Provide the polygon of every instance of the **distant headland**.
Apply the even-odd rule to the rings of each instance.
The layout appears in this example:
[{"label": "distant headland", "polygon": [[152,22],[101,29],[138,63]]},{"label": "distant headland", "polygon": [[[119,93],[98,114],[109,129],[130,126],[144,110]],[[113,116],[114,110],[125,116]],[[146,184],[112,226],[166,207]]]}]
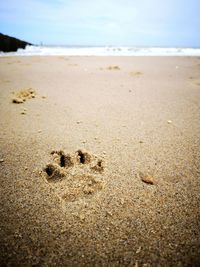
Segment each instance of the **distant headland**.
[{"label": "distant headland", "polygon": [[24,49],[27,45],[31,45],[31,43],[26,42],[16,38],[5,35],[1,33],[0,34],[0,51],[7,52],[13,52],[18,51],[16,50],[20,48]]}]

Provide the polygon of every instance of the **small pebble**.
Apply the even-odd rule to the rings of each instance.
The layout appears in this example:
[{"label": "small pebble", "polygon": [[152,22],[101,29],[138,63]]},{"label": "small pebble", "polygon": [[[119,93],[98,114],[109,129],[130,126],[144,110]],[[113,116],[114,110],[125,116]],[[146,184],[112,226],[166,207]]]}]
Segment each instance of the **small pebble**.
[{"label": "small pebble", "polygon": [[141,246],[137,249],[136,254],[140,253],[141,249]]},{"label": "small pebble", "polygon": [[81,220],[85,220],[85,216],[82,214],[81,213],[79,217]]},{"label": "small pebble", "polygon": [[125,201],[124,198],[120,198],[122,199],[120,201],[121,205],[123,205]]},{"label": "small pebble", "polygon": [[4,159],[0,159],[0,163],[4,162]]},{"label": "small pebble", "polygon": [[112,217],[113,216],[112,212],[108,211],[106,211],[106,214]]},{"label": "small pebble", "polygon": [[173,122],[170,120],[168,120],[167,123],[170,124]]},{"label": "small pebble", "polygon": [[62,234],[68,231],[65,229],[61,229],[60,233]]},{"label": "small pebble", "polygon": [[140,177],[143,182],[149,184],[153,185],[154,183],[154,178],[151,176],[146,174],[140,173]]}]

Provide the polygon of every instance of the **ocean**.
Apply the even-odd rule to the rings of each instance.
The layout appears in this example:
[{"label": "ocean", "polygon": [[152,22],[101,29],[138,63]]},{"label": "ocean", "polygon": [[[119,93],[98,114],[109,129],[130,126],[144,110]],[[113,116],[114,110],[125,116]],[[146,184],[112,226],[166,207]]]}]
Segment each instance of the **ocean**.
[{"label": "ocean", "polygon": [[0,52],[0,56],[200,56],[200,48],[175,48],[153,47],[123,47],[101,46],[97,47],[91,46],[28,46],[24,49],[19,49],[15,52],[11,52],[7,53]]}]

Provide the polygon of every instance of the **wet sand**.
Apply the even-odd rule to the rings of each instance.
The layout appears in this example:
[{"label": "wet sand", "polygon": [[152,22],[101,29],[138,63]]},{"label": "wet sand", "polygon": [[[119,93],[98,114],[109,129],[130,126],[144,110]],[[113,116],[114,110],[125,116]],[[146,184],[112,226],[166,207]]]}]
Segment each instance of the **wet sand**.
[{"label": "wet sand", "polygon": [[[200,182],[200,57],[58,57],[10,57],[0,58],[0,194],[0,266],[189,266],[199,266],[200,244],[200,220],[199,216]],[[28,92],[34,92],[34,97],[30,97]],[[22,99],[17,102],[13,101],[16,97]]]}]

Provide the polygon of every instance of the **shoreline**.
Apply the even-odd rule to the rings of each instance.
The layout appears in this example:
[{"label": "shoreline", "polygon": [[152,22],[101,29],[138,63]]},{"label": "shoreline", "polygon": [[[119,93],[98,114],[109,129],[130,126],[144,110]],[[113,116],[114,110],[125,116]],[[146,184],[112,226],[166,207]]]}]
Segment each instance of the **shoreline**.
[{"label": "shoreline", "polygon": [[[100,46],[95,47],[89,46],[41,46],[27,46],[26,49],[20,49],[16,52],[10,52],[11,56],[15,55],[20,56],[32,56],[36,55],[45,56],[53,56],[51,55],[58,56],[114,56],[118,57],[123,56],[181,56],[200,56],[200,48],[188,48],[156,47],[131,47],[125,46],[127,47],[119,46],[118,47]],[[0,53],[1,56],[5,56],[4,55]]]}]

